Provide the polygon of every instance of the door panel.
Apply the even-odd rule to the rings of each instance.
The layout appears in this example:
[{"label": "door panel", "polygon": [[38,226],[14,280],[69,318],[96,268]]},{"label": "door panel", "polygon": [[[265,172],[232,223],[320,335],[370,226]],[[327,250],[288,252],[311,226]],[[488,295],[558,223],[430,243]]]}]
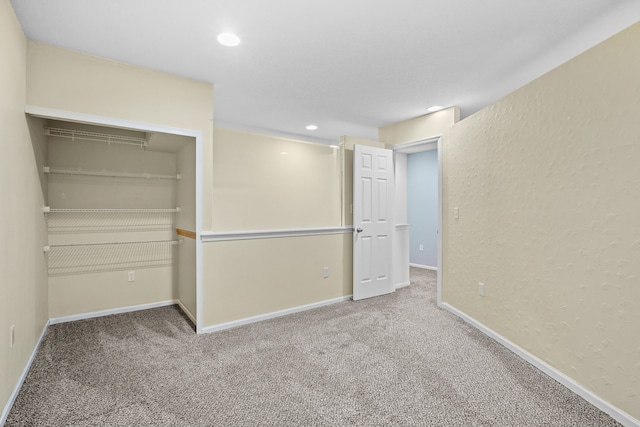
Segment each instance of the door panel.
[{"label": "door panel", "polygon": [[357,145],[354,148],[354,229],[354,268],[353,299],[357,300],[393,292],[395,288],[392,279],[392,249],[394,185],[393,156],[391,150]]}]

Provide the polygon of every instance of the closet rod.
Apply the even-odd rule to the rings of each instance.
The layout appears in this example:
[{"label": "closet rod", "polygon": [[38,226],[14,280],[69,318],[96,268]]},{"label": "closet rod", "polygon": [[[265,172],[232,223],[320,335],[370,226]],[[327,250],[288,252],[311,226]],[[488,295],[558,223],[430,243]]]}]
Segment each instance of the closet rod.
[{"label": "closet rod", "polygon": [[51,136],[69,138],[73,140],[78,139],[102,142],[139,146],[142,148],[148,147],[149,142],[147,138],[134,137],[87,131],[49,127],[48,127],[43,128],[44,135]]},{"label": "closet rod", "polygon": [[52,250],[66,248],[95,247],[108,247],[112,246],[135,245],[166,244],[175,245],[180,244],[184,241],[180,239],[178,240],[168,240],[146,241],[124,242],[96,243],[75,244],[57,245],[47,245],[43,246],[43,252],[49,252]]},{"label": "closet rod", "polygon": [[57,167],[43,166],[43,172],[51,174],[81,175],[86,176],[96,176],[113,177],[134,178],[161,179],[181,179],[181,174],[169,175],[142,173],[137,173],[121,172],[102,170],[72,169]]},{"label": "closet rod", "polygon": [[53,209],[48,206],[43,206],[43,213],[180,213],[180,206],[173,209]]}]

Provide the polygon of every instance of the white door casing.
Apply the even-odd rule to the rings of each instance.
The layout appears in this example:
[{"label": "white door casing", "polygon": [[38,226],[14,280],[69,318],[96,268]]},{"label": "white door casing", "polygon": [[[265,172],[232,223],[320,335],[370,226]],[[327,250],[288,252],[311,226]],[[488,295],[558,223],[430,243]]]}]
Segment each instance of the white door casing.
[{"label": "white door casing", "polygon": [[393,256],[392,258],[394,224],[393,220],[394,204],[394,180],[393,155],[391,150],[366,146],[354,145],[354,165],[353,218],[354,230],[353,253],[353,299],[358,300],[393,292],[395,288],[393,281]]}]

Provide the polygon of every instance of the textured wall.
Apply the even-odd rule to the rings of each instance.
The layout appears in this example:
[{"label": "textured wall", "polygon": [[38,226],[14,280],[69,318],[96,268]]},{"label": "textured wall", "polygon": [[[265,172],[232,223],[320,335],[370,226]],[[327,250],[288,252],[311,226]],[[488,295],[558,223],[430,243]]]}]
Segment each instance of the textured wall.
[{"label": "textured wall", "polygon": [[[438,237],[438,150],[430,150],[407,155],[407,216],[410,226],[410,262],[426,266],[437,267]],[[420,245],[424,246],[420,252]]]},{"label": "textured wall", "polygon": [[[27,42],[8,0],[0,0],[0,143],[2,147],[0,158],[0,198],[4,204],[0,215],[0,414],[9,410],[8,401],[47,321],[47,281],[45,259],[41,247],[47,243],[46,225],[42,211],[46,189],[40,168],[47,153],[42,132],[36,132],[30,137],[30,129],[38,129],[41,121],[36,119],[27,121],[24,112],[26,80]],[[10,347],[10,326],[15,324],[15,345]],[[4,421],[0,415],[0,425]]]},{"label": "textured wall", "polygon": [[[444,138],[444,257],[443,300],[550,364],[605,400],[640,420],[640,145],[640,24],[635,25],[454,126]],[[478,282],[486,283],[486,297],[478,296]],[[460,219],[453,219],[453,207],[459,207]]]}]

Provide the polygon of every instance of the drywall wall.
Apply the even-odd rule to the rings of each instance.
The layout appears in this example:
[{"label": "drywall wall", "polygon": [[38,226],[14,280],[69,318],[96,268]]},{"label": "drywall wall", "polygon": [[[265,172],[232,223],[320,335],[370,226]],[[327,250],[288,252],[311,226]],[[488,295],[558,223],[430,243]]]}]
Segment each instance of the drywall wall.
[{"label": "drywall wall", "polygon": [[[181,175],[181,179],[177,181],[177,187],[176,191],[177,203],[181,210],[177,217],[176,228],[196,233],[195,221],[196,207],[195,176],[196,152],[195,142],[190,142],[177,152],[176,157],[177,172]],[[178,236],[182,242],[178,247],[178,298],[194,322],[197,314],[196,293],[196,239],[186,236]]]},{"label": "drywall wall", "polygon": [[460,112],[458,107],[452,107],[436,112],[424,115],[379,128],[378,133],[379,140],[388,146],[392,146],[407,143],[419,141],[440,136],[451,126],[459,121]]},{"label": "drywall wall", "polygon": [[408,198],[407,189],[407,182],[408,174],[407,170],[408,154],[395,152],[394,157],[395,187],[395,204],[394,219],[396,224],[407,224],[408,219],[407,216],[407,196]]},{"label": "drywall wall", "polygon": [[[640,321],[640,162],[640,84],[640,24],[637,24],[455,125],[444,135],[444,253],[443,300],[528,351],[606,401],[640,421],[640,349],[637,344]],[[479,297],[477,282],[485,283],[485,297]],[[453,207],[459,207],[459,219],[452,218]]]},{"label": "drywall wall", "polygon": [[394,214],[395,230],[393,243],[394,247],[393,257],[394,263],[393,271],[394,277],[394,285],[398,287],[410,284],[409,251],[409,233],[410,229],[407,218],[407,154],[395,152],[394,157],[395,189],[395,196],[394,200],[395,210]]},{"label": "drywall wall", "polygon": [[200,82],[51,46],[29,40],[28,44],[27,89],[27,104],[43,107],[144,123],[201,131],[203,135],[203,229],[211,229],[213,85]]},{"label": "drywall wall", "polygon": [[[352,237],[351,233],[329,235],[229,241],[204,243],[203,248],[205,289],[204,326],[214,326],[228,322],[345,296],[352,293],[352,274],[351,263],[345,261],[345,255],[352,252]],[[329,278],[323,278],[323,267],[329,267]]]},{"label": "drywall wall", "polygon": [[177,293],[173,283],[174,267],[158,267],[156,268],[135,268],[135,282],[128,283],[126,270],[49,277],[49,312],[52,319],[126,307],[174,301]]},{"label": "drywall wall", "polygon": [[[173,300],[177,298],[177,280],[176,247],[152,244],[131,246],[113,245],[104,247],[98,253],[95,246],[75,247],[73,252],[60,252],[54,245],[163,241],[175,241],[175,214],[151,214],[141,213],[129,215],[84,213],[72,215],[49,213],[50,221],[49,232],[49,244],[53,247],[48,254],[49,272],[49,316],[55,318]],[[171,209],[176,207],[176,180],[122,177],[48,174],[48,201],[51,209]],[[48,166],[55,168],[121,172],[140,174],[176,175],[176,153],[159,152],[134,146],[48,136]],[[139,132],[71,123],[51,121],[49,127],[132,136],[145,136]],[[129,282],[128,274],[131,270],[135,275],[135,281]]]},{"label": "drywall wall", "polygon": [[[325,145],[220,128],[214,128],[214,231],[218,232],[339,227],[341,213],[341,190],[339,149]],[[209,242],[203,243],[203,320],[206,327],[351,294],[351,234],[330,235]],[[329,279],[323,279],[323,267],[330,267]]]},{"label": "drywall wall", "polygon": [[438,230],[438,163],[437,150],[429,150],[421,152],[409,154],[407,162],[407,211],[408,223],[411,224],[410,231],[410,263],[437,268]]},{"label": "drywall wall", "polygon": [[339,224],[340,212],[340,181],[337,149],[321,144],[311,143],[227,129],[215,128],[214,133],[213,167],[214,185],[214,214],[213,231],[257,230],[333,226]]},{"label": "drywall wall", "polygon": [[[32,118],[29,124],[24,114],[26,79],[27,42],[8,0],[0,0],[0,99],[0,140],[2,144],[2,154],[0,158],[0,197],[4,204],[0,216],[0,425],[8,413],[11,395],[17,385],[48,319],[47,300],[47,281],[45,260],[42,248],[47,242],[47,233],[42,208],[45,202],[44,183],[39,169],[47,153],[42,133],[30,135],[31,128],[38,128],[42,121]],[[15,344],[10,347],[10,328],[15,325]]]}]

